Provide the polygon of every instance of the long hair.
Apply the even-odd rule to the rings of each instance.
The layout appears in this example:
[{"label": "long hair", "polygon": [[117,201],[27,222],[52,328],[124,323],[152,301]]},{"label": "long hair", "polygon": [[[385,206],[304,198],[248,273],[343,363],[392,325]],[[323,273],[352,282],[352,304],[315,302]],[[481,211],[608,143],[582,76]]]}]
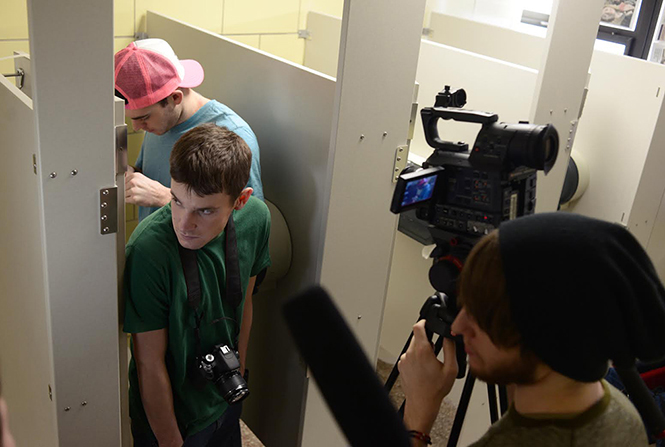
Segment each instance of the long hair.
[{"label": "long hair", "polygon": [[495,230],[478,242],[472,250],[468,257],[460,275],[458,299],[460,305],[465,307],[467,312],[477,323],[480,328],[488,334],[492,342],[499,347],[510,348],[520,344],[521,336],[516,326],[512,316],[510,299],[507,292],[506,284],[499,246],[498,230]]}]

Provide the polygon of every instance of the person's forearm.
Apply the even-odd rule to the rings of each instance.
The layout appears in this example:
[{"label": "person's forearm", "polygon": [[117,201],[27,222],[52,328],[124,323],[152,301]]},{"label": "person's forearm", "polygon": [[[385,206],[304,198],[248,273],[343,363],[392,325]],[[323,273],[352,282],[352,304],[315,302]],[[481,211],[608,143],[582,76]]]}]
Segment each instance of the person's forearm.
[{"label": "person's forearm", "polygon": [[[408,430],[414,430],[429,436],[437,416],[440,403],[438,407],[427,405],[409,404],[408,398],[406,401],[404,416],[404,424]],[[412,438],[411,443],[412,447],[427,446],[426,442],[420,440],[416,438]]]},{"label": "person's forearm", "polygon": [[158,441],[160,447],[165,446],[182,446],[183,441],[178,426],[174,411],[173,396],[169,377],[164,363],[147,365],[143,367],[139,367],[138,373],[141,398],[150,426]]},{"label": "person's forearm", "polygon": [[405,409],[404,418],[404,423],[408,430],[415,430],[427,434],[429,434],[432,428],[437,415],[436,410],[423,412],[424,411],[415,411],[414,406],[409,407],[409,402],[407,398]]}]

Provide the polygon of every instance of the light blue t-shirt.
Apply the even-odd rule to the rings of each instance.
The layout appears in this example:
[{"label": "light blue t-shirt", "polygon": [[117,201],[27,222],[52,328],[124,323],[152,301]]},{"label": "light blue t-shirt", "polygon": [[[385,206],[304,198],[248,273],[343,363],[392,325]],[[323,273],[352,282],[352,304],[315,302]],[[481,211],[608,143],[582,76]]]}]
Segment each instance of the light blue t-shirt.
[{"label": "light blue t-shirt", "polygon": [[[184,133],[201,124],[212,122],[219,126],[227,128],[242,137],[251,150],[252,154],[252,161],[248,186],[254,189],[253,195],[264,201],[261,177],[260,160],[258,143],[255,135],[248,124],[231,109],[215,100],[210,100],[186,121],[177,125],[162,135],[155,135],[146,131],[141,150],[136,163],[136,167],[149,178],[159,182],[166,187],[170,187],[171,182],[169,158],[173,147],[176,142]],[[139,221],[143,219],[159,208],[155,207],[139,207]]]}]

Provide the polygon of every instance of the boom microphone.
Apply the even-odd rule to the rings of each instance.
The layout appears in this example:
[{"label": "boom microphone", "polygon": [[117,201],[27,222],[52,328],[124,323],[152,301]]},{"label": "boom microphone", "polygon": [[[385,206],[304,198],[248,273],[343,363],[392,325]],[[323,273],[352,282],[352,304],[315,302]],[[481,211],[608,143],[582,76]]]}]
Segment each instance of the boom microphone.
[{"label": "boom microphone", "polygon": [[410,447],[410,440],[402,422],[382,386],[375,372],[355,338],[327,293],[320,286],[315,286],[288,301],[282,309],[289,328],[302,355],[309,366],[318,386],[324,397],[328,406],[351,445],[356,446]]}]

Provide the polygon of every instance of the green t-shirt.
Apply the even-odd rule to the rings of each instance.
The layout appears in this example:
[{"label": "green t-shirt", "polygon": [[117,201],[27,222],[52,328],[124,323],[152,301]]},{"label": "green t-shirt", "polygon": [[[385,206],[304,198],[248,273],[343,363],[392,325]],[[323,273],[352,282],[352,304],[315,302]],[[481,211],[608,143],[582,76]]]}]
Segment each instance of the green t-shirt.
[{"label": "green t-shirt", "polygon": [[[138,333],[168,328],[168,345],[165,360],[172,387],[176,419],[184,436],[192,435],[205,428],[221,416],[227,408],[226,403],[213,384],[207,383],[203,389],[192,380],[198,372],[193,367],[196,355],[195,319],[187,301],[187,291],[169,204],[143,220],[135,230],[126,247],[126,264],[124,278],[125,311],[124,332]],[[197,252],[201,289],[201,302],[198,310],[204,313],[201,325],[202,351],[207,354],[215,345],[223,343],[232,346],[238,330],[234,322],[224,319],[214,324],[213,320],[228,318],[241,322],[245,294],[249,280],[270,264],[269,250],[270,216],[268,208],[261,200],[251,197],[243,209],[233,212],[236,233],[243,300],[236,312],[224,299],[226,288],[224,254],[224,231]],[[129,368],[130,389],[129,394],[133,431],[151,433],[140,396],[136,364],[132,358]]]},{"label": "green t-shirt", "polygon": [[646,431],[638,413],[626,396],[603,380],[604,396],[600,401],[587,410],[579,414],[567,415],[521,415],[511,406],[506,415],[490,427],[487,433],[470,447],[594,447],[646,447],[648,443]]}]

